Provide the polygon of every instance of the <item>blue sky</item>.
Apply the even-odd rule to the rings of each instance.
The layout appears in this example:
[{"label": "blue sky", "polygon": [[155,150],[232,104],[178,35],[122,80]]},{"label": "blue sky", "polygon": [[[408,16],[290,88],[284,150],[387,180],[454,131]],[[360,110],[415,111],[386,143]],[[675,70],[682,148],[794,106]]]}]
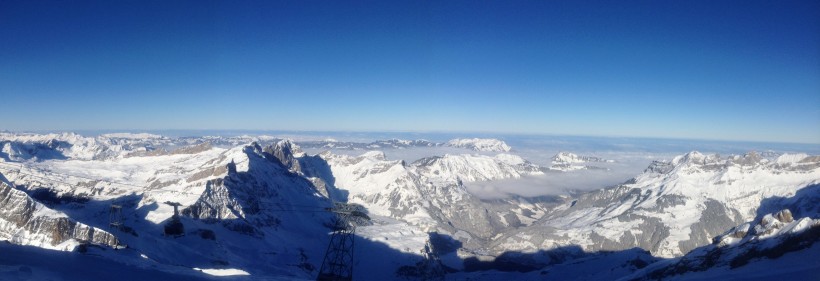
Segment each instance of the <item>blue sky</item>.
[{"label": "blue sky", "polygon": [[0,130],[93,130],[220,129],[358,131],[427,131],[591,135],[820,143],[820,1],[567,1],[226,1],[222,2],[148,1],[0,1]]}]

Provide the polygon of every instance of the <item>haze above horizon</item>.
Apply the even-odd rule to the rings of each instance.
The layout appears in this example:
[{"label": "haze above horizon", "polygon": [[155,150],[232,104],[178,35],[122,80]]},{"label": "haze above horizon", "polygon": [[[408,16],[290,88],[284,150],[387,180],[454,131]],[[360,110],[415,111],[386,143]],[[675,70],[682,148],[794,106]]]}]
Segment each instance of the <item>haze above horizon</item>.
[{"label": "haze above horizon", "polygon": [[237,3],[202,1],[1,1],[0,10],[0,98],[0,129],[17,131],[219,129],[318,131],[441,131],[614,136],[820,143],[820,1],[769,2],[759,1],[640,1],[604,3],[581,1],[446,2],[338,1],[257,1]]}]

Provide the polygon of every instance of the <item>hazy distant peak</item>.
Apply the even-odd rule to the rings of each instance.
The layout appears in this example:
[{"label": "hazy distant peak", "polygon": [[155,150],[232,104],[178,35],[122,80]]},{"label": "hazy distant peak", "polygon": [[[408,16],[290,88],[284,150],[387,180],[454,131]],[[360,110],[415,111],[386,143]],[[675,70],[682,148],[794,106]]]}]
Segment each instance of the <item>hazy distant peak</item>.
[{"label": "hazy distant peak", "polygon": [[559,152],[552,158],[552,162],[556,164],[560,163],[563,164],[588,163],[586,162],[615,162],[612,160],[608,160],[597,157],[589,156],[582,156],[569,152]]},{"label": "hazy distant peak", "polygon": [[599,167],[583,165],[585,163],[611,163],[615,160],[607,160],[602,158],[590,156],[581,156],[573,153],[567,152],[560,152],[552,157],[552,165],[550,168],[551,170],[564,171],[584,170],[593,169],[607,169]]},{"label": "hazy distant peak", "polygon": [[716,170],[714,169],[723,170],[733,166],[749,167],[764,166],[774,168],[783,168],[788,167],[806,169],[812,169],[816,166],[820,165],[820,156],[812,156],[803,153],[795,154],[782,154],[772,161],[753,151],[742,155],[731,155],[726,157],[722,157],[717,154],[704,154],[697,151],[693,151],[686,154],[675,157],[671,162],[668,162],[669,165],[680,168],[689,167],[695,167]]},{"label": "hazy distant peak", "polygon": [[489,152],[509,152],[511,149],[511,147],[501,140],[495,139],[491,139],[474,138],[470,139],[453,139],[447,142],[448,145],[454,147],[471,149],[476,151]]},{"label": "hazy distant peak", "polygon": [[799,162],[803,160],[804,159],[809,157],[810,156],[804,153],[790,154],[786,154],[781,155],[774,161],[778,164],[791,164]]},{"label": "hazy distant peak", "polygon": [[154,139],[163,138],[163,136],[154,134],[146,133],[111,133],[109,134],[104,134],[99,136],[102,137],[109,138],[132,139]]},{"label": "hazy distant peak", "polygon": [[369,151],[360,155],[360,157],[367,158],[369,158],[379,160],[386,160],[386,156],[384,152],[382,151]]}]

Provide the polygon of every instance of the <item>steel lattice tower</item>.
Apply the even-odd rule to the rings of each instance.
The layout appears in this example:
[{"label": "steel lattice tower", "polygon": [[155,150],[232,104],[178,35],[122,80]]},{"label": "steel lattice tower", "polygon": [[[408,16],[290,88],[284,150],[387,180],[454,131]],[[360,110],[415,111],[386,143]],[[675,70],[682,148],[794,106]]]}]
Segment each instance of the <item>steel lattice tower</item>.
[{"label": "steel lattice tower", "polygon": [[337,215],[330,241],[321,267],[316,281],[348,281],[352,280],[353,272],[353,252],[355,228],[357,223],[362,220],[369,220],[369,216],[358,210],[357,206],[340,203],[336,203],[334,208],[328,210]]},{"label": "steel lattice tower", "polygon": [[109,217],[109,226],[113,228],[114,229],[121,230],[123,226],[124,220],[124,218],[122,212],[122,206],[120,205],[113,204],[110,206]]}]

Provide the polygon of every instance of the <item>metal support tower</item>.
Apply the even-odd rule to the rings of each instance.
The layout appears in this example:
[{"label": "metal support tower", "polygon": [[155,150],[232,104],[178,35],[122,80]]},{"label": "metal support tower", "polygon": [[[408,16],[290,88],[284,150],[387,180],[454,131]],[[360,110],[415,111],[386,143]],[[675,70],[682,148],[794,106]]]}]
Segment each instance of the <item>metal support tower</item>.
[{"label": "metal support tower", "polygon": [[353,253],[355,226],[364,221],[369,221],[370,219],[365,213],[361,211],[359,206],[342,203],[335,203],[333,208],[326,209],[337,215],[334,225],[333,231],[323,262],[316,280],[319,281],[352,281]]},{"label": "metal support tower", "polygon": [[121,230],[123,226],[124,220],[124,218],[122,212],[122,206],[120,205],[113,204],[110,206],[109,217],[109,226],[113,229]]},{"label": "metal support tower", "polygon": [[166,201],[164,203],[173,207],[174,209],[174,214],[171,219],[164,227],[164,234],[167,236],[171,236],[175,237],[184,236],[184,226],[180,220],[178,208],[182,204],[175,202]]}]

